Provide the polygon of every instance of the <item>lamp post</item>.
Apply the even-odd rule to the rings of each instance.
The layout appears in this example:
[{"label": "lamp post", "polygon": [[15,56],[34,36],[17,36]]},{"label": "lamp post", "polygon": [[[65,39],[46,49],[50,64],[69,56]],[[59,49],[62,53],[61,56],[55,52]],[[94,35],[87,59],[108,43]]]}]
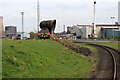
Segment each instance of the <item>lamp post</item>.
[{"label": "lamp post", "polygon": [[[112,22],[112,27],[113,25],[113,21],[115,18],[115,16],[111,16]],[[114,38],[114,27],[113,29],[113,40]]]},{"label": "lamp post", "polygon": [[25,12],[21,12],[22,18],[22,38],[24,41],[24,15],[23,17],[24,13]]},{"label": "lamp post", "polygon": [[113,19],[115,19],[115,16],[111,16],[112,22],[112,26],[113,24]]}]

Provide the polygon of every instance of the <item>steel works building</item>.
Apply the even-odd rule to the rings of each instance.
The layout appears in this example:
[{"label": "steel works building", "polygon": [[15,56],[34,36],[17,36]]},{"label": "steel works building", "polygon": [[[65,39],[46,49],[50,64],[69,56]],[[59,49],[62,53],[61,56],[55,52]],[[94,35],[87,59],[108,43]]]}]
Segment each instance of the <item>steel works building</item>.
[{"label": "steel works building", "polygon": [[18,33],[17,31],[17,27],[15,26],[6,26],[5,29],[6,38],[11,39],[21,39],[21,34],[23,33]]},{"label": "steel works building", "polygon": [[[120,25],[116,25],[106,24],[97,24],[96,27],[96,32],[97,38],[109,38],[116,37],[120,37]],[[81,38],[88,38],[86,39],[93,37],[93,25],[79,25],[75,26],[72,26],[71,29],[70,33],[80,37]]]}]

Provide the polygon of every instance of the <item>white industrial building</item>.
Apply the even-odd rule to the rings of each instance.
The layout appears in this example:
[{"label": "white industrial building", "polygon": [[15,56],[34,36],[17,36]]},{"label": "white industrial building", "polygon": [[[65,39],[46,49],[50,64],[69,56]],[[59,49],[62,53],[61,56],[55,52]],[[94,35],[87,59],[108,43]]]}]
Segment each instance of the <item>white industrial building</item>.
[{"label": "white industrial building", "polygon": [[73,26],[71,29],[71,34],[73,34],[77,36],[80,36],[82,38],[86,38],[90,37],[90,36],[92,32],[92,25],[76,25],[78,26]]},{"label": "white industrial building", "polygon": [[118,22],[120,25],[120,0],[118,3]]},{"label": "white industrial building", "polygon": [[[96,32],[97,38],[105,38],[116,37],[120,37],[119,32],[120,34],[120,28],[119,30],[120,25],[114,25],[100,24],[101,25],[96,25]],[[78,26],[73,26],[71,29],[71,34],[73,34],[80,37],[81,38],[87,38],[87,39],[91,37],[93,37],[93,25],[76,25]]]}]

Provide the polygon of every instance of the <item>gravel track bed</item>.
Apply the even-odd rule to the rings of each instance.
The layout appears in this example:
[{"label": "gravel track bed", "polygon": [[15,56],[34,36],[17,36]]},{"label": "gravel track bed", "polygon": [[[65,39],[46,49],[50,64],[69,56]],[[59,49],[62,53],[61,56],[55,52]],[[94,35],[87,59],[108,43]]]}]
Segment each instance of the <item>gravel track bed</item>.
[{"label": "gravel track bed", "polygon": [[94,78],[108,78],[106,79],[111,78],[112,80],[113,74],[113,61],[111,55],[104,49],[100,47],[96,46],[93,46],[97,48],[98,52],[97,53],[99,57],[99,64],[97,65],[97,69],[93,75]]}]

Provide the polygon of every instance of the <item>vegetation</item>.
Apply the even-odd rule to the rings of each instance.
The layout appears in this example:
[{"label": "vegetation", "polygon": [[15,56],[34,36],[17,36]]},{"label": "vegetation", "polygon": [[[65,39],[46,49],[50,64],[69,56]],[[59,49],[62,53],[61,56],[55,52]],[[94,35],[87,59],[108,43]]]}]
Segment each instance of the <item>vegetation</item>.
[{"label": "vegetation", "polygon": [[115,49],[116,49],[120,50],[120,42],[111,42],[109,43],[93,43],[95,44],[102,45],[114,48]]},{"label": "vegetation", "polygon": [[86,78],[90,73],[92,69],[92,65],[95,63],[93,62],[86,57],[79,54],[78,54],[54,41],[50,40],[28,40],[24,41],[16,40],[3,40],[2,53],[2,67],[3,72],[2,77],[5,78]]},{"label": "vegetation", "polygon": [[2,75],[1,77],[2,73],[2,62],[1,64],[2,60],[2,40],[0,38],[0,80],[2,79]]},{"label": "vegetation", "polygon": [[94,47],[90,46],[85,43],[75,43],[69,40],[64,40],[64,39],[62,40],[72,44],[76,45],[80,47],[84,47],[89,49],[93,52],[97,52],[97,49]]},{"label": "vegetation", "polygon": [[37,33],[32,32],[28,33],[30,34],[30,39],[38,39]]}]

